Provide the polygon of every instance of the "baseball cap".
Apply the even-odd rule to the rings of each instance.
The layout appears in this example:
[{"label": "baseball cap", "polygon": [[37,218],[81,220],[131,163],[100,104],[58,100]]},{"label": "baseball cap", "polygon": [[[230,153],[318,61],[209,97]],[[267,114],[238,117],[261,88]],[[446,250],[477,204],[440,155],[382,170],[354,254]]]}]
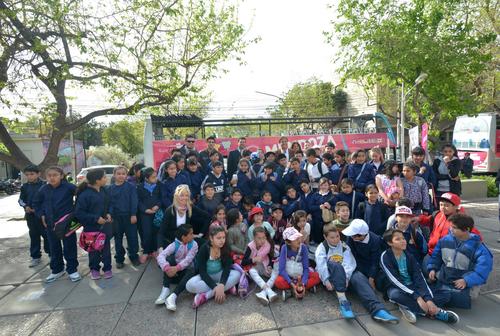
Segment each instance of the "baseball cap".
[{"label": "baseball cap", "polygon": [[406,215],[413,216],[412,210],[409,207],[405,206],[398,206],[400,207],[396,207],[395,214],[398,215]]},{"label": "baseball cap", "polygon": [[293,227],[289,227],[284,230],[282,235],[284,240],[294,241],[297,239],[302,237],[303,236],[298,230]]},{"label": "baseball cap", "polygon": [[345,236],[364,235],[368,234],[369,230],[368,224],[363,220],[361,219],[356,219],[352,220],[349,226],[342,231],[342,232]]},{"label": "baseball cap", "polygon": [[460,205],[461,201],[460,197],[457,195],[453,193],[448,192],[443,194],[438,198],[441,200],[447,201],[451,203],[456,206]]}]

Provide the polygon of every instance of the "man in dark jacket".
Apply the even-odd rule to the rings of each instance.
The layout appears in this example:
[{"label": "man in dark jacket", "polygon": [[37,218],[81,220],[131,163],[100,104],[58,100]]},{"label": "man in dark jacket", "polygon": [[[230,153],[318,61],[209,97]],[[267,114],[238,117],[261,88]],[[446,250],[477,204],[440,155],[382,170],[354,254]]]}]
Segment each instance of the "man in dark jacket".
[{"label": "man in dark jacket", "polygon": [[462,172],[467,178],[471,178],[472,177],[473,165],[473,161],[470,157],[470,153],[468,152],[467,152],[464,154],[464,158],[460,161],[462,161]]},{"label": "man in dark jacket", "polygon": [[227,175],[229,179],[231,178],[233,174],[237,171],[239,161],[242,156],[243,149],[244,151],[246,147],[246,138],[241,136],[238,140],[238,147],[237,149],[230,152],[228,156],[227,165]]}]

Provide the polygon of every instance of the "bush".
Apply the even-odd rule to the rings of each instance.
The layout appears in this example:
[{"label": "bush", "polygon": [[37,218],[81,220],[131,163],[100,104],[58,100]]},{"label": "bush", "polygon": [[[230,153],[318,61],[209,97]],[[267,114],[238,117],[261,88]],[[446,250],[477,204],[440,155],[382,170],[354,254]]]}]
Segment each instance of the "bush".
[{"label": "bush", "polygon": [[[487,197],[498,197],[499,193],[499,191],[496,184],[496,178],[495,176],[485,175],[474,175],[473,174],[472,179],[477,179],[486,181],[487,185]],[[462,173],[460,176],[462,180],[466,180],[467,179]]]}]

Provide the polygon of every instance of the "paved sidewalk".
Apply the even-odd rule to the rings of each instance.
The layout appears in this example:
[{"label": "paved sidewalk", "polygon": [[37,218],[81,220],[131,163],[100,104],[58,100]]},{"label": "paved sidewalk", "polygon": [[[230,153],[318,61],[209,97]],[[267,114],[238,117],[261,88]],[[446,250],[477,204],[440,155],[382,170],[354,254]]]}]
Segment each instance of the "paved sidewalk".
[{"label": "paved sidewalk", "polygon": [[[420,319],[415,326],[403,321],[396,325],[387,325],[374,322],[356,299],[352,298],[354,311],[359,315],[355,321],[347,321],[340,318],[337,300],[333,295],[321,289],[315,294],[309,294],[301,303],[292,299],[285,303],[279,302],[267,307],[260,304],[252,294],[246,301],[232,296],[221,306],[212,301],[196,310],[191,309],[192,295],[183,293],[178,301],[178,311],[174,313],[168,312],[164,306],[157,307],[153,303],[161,289],[161,273],[157,266],[151,263],[136,268],[127,263],[123,270],[114,270],[115,276],[109,280],[91,281],[88,276],[88,260],[86,254],[80,250],[80,272],[86,277],[78,283],[72,283],[66,276],[51,284],[46,284],[42,281],[49,273],[47,256],[43,258],[44,263],[35,269],[28,268],[28,240],[26,234],[20,237],[0,239],[0,335],[224,335],[253,334],[265,336],[284,335],[457,335],[498,335],[500,331],[500,320],[497,315],[500,310],[500,244],[496,243],[499,229],[496,203],[490,202],[475,204],[473,212],[485,239],[495,256],[495,268],[479,299],[474,303],[472,311],[455,310],[460,314],[461,321],[458,325],[450,326],[438,321]],[[395,306],[388,303],[387,307],[394,310]]]}]

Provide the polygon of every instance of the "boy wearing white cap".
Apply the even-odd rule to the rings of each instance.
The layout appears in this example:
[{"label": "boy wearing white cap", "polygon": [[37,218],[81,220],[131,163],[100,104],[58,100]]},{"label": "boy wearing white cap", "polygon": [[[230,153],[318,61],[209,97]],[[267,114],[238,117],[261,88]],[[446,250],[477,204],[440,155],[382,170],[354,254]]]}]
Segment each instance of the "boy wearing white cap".
[{"label": "boy wearing white cap", "polygon": [[341,232],[347,237],[347,243],[355,259],[357,265],[356,270],[352,275],[350,280],[350,284],[361,300],[363,305],[370,313],[373,319],[383,322],[394,323],[398,323],[399,319],[388,312],[383,304],[374,292],[375,286],[375,278],[379,270],[379,260],[383,243],[380,237],[370,231],[367,223],[361,219],[354,219],[349,226]]},{"label": "boy wearing white cap", "polygon": [[412,211],[409,207],[404,206],[396,207],[395,216],[396,214],[396,222],[393,229],[397,229],[403,232],[403,235],[407,243],[407,252],[413,255],[419,264],[422,265],[423,260],[427,253],[428,252],[427,243],[419,225],[418,222],[413,220],[415,218]]}]

